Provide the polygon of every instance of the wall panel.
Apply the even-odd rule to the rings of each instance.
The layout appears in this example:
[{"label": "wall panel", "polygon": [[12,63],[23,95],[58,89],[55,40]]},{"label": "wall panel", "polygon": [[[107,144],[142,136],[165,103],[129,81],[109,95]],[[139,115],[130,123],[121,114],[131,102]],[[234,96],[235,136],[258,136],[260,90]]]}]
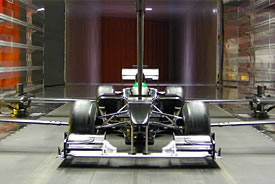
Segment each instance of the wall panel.
[{"label": "wall panel", "polygon": [[[159,83],[166,83],[184,85],[216,85],[216,79],[217,17],[216,9],[218,8],[216,0],[199,0],[197,1],[179,1],[175,2],[171,1],[154,1],[153,5],[153,11],[146,12],[145,17],[145,41],[144,64],[151,68],[160,68],[160,79]],[[121,83],[121,70],[123,67],[132,68],[136,63],[137,52],[136,45],[136,23],[135,6],[132,2],[124,0],[116,2],[106,1],[81,1],[67,0],[66,9],[66,84],[97,84],[102,82],[111,83]]]},{"label": "wall panel", "polygon": [[274,25],[275,19],[275,0],[260,0],[262,1],[254,0],[246,1],[241,1],[237,3],[225,3],[224,7],[225,13],[224,20],[225,24],[224,33],[225,31],[224,40],[225,38],[224,47],[224,53],[225,53],[223,65],[224,70],[223,73],[223,84],[226,86],[237,87],[240,98],[241,98],[250,94],[255,94],[258,85],[264,85],[274,93],[275,85],[275,41],[274,37],[275,33]]},{"label": "wall panel", "polygon": [[[102,17],[102,48],[101,53],[102,63],[101,74],[102,82],[121,82],[121,72],[122,68],[131,68],[137,63],[136,30],[136,19],[132,18]],[[148,65],[148,68],[159,68],[160,72],[160,81],[163,82],[168,80],[168,71],[169,49],[169,26],[168,22],[160,21],[153,21],[145,20],[145,28],[144,32],[145,36],[144,55],[144,65]]]},{"label": "wall panel", "polygon": [[93,9],[91,14],[87,15],[81,12],[81,7],[78,6],[82,5],[67,3],[66,24],[66,84],[92,84],[101,82],[100,77],[101,60],[100,58],[101,38],[100,33],[101,23],[100,19]]}]

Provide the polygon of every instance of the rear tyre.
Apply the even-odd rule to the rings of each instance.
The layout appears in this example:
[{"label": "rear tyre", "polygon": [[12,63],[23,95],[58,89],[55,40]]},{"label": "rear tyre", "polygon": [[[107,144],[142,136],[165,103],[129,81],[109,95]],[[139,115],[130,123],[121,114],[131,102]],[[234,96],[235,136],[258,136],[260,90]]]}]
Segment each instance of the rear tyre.
[{"label": "rear tyre", "polygon": [[206,106],[203,102],[198,101],[194,101],[192,102],[186,103],[183,108],[182,112],[184,116],[184,134],[187,135],[210,135],[211,132],[210,123],[208,110]]},{"label": "rear tyre", "polygon": [[98,85],[97,91],[97,95],[96,93],[97,98],[101,96],[102,95],[106,94],[110,94],[115,93],[115,91],[114,86],[110,85],[100,85],[99,87]]},{"label": "rear tyre", "polygon": [[170,87],[166,87],[165,90],[165,94],[168,95],[174,95],[178,96],[182,98],[183,101],[184,99],[184,91],[182,87],[174,86],[168,86]]},{"label": "rear tyre", "polygon": [[70,133],[85,134],[95,134],[96,132],[95,126],[96,120],[96,104],[95,102],[91,102],[88,100],[79,100],[74,103],[70,116],[69,123],[69,131]]}]

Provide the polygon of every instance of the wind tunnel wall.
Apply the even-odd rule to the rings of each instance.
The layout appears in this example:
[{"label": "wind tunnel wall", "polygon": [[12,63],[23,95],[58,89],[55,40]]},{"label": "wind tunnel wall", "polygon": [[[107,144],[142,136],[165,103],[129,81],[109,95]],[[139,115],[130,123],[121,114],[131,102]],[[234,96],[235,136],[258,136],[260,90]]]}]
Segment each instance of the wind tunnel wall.
[{"label": "wind tunnel wall", "polygon": [[[160,68],[160,81],[157,83],[188,85],[216,85],[217,18],[217,14],[213,13],[213,9],[217,9],[217,4],[215,0],[208,0],[206,1],[192,1],[195,3],[190,5],[190,0],[187,9],[185,5],[168,5],[175,8],[169,11],[157,12],[157,7],[151,12],[146,12],[145,17],[145,53],[144,64],[151,68]],[[91,2],[89,1],[84,4],[67,1],[66,8],[66,84],[87,84],[110,83],[122,83],[121,74],[121,68],[130,68],[136,64],[136,34],[135,7],[130,6],[130,13],[125,13],[125,9],[118,11],[114,11],[117,13],[108,12],[108,5],[98,1]],[[158,7],[167,8],[166,5],[158,4]],[[177,1],[180,3],[186,1]]]}]

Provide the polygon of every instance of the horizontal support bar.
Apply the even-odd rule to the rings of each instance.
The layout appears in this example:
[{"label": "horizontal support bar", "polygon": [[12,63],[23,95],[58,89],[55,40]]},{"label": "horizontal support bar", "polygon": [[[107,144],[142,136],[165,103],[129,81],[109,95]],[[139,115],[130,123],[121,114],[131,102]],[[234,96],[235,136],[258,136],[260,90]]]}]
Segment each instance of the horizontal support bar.
[{"label": "horizontal support bar", "polygon": [[260,28],[267,25],[275,23],[275,18],[270,18],[272,19],[269,19],[265,21],[259,23],[249,27],[247,30],[240,31],[240,33],[242,33],[252,31],[256,29]]},{"label": "horizontal support bar", "polygon": [[215,123],[211,123],[211,127],[218,127],[233,126],[242,126],[257,125],[262,125],[275,124],[275,121],[242,121],[238,122],[223,122]]},{"label": "horizontal support bar", "polygon": [[258,50],[271,49],[275,49],[275,44],[265,44],[263,45],[252,47],[247,48],[249,49],[241,49],[238,51],[244,52],[248,52]]},{"label": "horizontal support bar", "polygon": [[1,40],[0,41],[0,46],[12,47],[26,49],[39,50],[43,51],[44,50],[43,47],[30,45],[18,43],[13,42],[9,42]]},{"label": "horizontal support bar", "polygon": [[67,126],[70,124],[68,122],[52,121],[41,120],[37,120],[21,119],[0,119],[0,122],[3,123],[16,123],[31,124],[47,125]]},{"label": "horizontal support bar", "polygon": [[[39,103],[43,102],[46,103],[50,103],[54,102],[55,103],[59,103],[74,102],[80,100],[88,100],[86,99],[80,99],[64,98],[52,98],[36,97],[30,97],[31,102],[34,103]],[[91,99],[89,99],[89,101],[94,102],[97,100]]]},{"label": "horizontal support bar", "polygon": [[[54,121],[40,120],[19,119],[13,119],[9,118],[3,119],[3,117],[0,121],[2,123],[14,123],[31,124],[48,125],[64,126],[68,126],[69,124],[69,122]],[[217,127],[234,126],[243,126],[258,125],[262,125],[275,124],[275,121],[242,121],[240,122],[227,122],[211,123],[211,127]]]},{"label": "horizontal support bar", "polygon": [[248,6],[248,8],[253,9],[258,7],[262,5],[267,1],[265,0],[259,0],[255,2],[253,3],[255,4]]},{"label": "horizontal support bar", "polygon": [[207,100],[203,100],[196,99],[192,100],[185,100],[185,102],[200,101],[204,103],[220,104],[224,104],[237,103],[248,103],[252,101],[252,99],[218,99],[210,100],[212,99]]},{"label": "horizontal support bar", "polygon": [[16,0],[16,1],[21,3],[35,10],[42,8],[34,4],[29,2],[26,0]]},{"label": "horizontal support bar", "polygon": [[[259,11],[268,7],[272,7],[270,6],[274,5],[274,2],[270,1],[268,2],[268,1],[269,0],[257,0],[259,1],[255,1],[254,5],[251,5],[249,6],[250,10],[254,9],[256,13],[258,11]],[[269,2],[268,3],[269,4],[264,5],[264,3],[265,3]]]},{"label": "horizontal support bar", "polygon": [[[249,12],[254,11],[256,12],[271,6],[274,5],[274,2],[268,2],[268,0],[256,0],[258,1],[254,1],[256,2],[252,4],[248,6],[247,5],[244,9],[244,7],[239,10],[236,11],[235,10],[236,9],[231,9],[235,11],[229,11],[231,12],[229,13],[231,14],[236,14],[238,11],[238,14],[243,14],[245,12]],[[238,6],[239,8],[241,4],[242,4],[242,0],[238,0]],[[243,18],[248,16],[249,15],[245,15],[241,18],[237,19],[237,21],[238,21]],[[231,6],[229,5],[227,5],[227,3],[223,5],[227,6]],[[244,0],[243,2],[246,3]],[[269,4],[264,4],[267,3]],[[228,12],[227,14],[229,14]]]},{"label": "horizontal support bar", "polygon": [[[245,71],[246,69],[246,72],[262,73],[267,73],[267,71],[270,75],[270,73],[275,74],[275,70],[274,69],[266,68],[267,69],[263,68],[258,68],[242,67],[238,67],[238,71],[239,70]],[[237,73],[235,74],[239,73],[234,70],[235,69],[227,68],[225,69],[227,70],[223,72],[226,73]],[[234,59],[237,60],[242,60],[240,59]],[[271,82],[275,82],[275,81],[269,81]]]},{"label": "horizontal support bar", "polygon": [[12,72],[27,71],[42,70],[43,70],[43,66],[33,66],[29,67],[25,66],[23,68],[23,66],[21,67],[0,67],[0,73]]},{"label": "horizontal support bar", "polygon": [[265,104],[263,105],[274,104],[275,102],[275,97],[263,97],[265,98],[261,97],[256,97],[253,101],[257,104]]},{"label": "horizontal support bar", "polygon": [[32,25],[34,24],[30,24],[26,22],[25,22],[13,17],[8,16],[2,13],[0,13],[0,20],[2,20],[14,23],[25,27],[30,28],[34,30],[41,31],[39,32],[44,32],[44,29],[38,26]]}]

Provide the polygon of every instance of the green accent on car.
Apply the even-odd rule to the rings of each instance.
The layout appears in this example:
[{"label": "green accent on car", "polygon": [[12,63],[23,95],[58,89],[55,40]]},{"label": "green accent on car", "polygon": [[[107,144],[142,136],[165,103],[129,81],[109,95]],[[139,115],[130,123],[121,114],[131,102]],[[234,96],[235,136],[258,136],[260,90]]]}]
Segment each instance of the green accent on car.
[{"label": "green accent on car", "polygon": [[[147,84],[146,83],[142,83],[142,87],[147,87]],[[137,82],[132,86],[134,87],[138,87],[138,82]]]}]

